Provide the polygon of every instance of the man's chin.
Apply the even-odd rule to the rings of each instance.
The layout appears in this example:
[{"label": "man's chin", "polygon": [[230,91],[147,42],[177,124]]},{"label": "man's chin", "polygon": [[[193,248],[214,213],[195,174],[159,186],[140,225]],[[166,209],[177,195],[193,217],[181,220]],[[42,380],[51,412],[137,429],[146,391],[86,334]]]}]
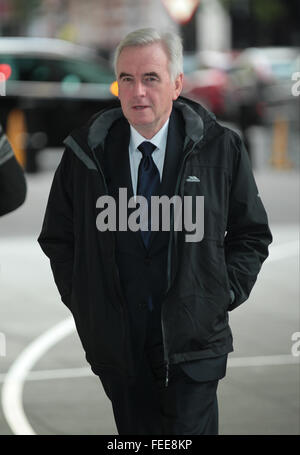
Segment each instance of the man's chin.
[{"label": "man's chin", "polygon": [[150,115],[150,113],[142,112],[143,113],[137,112],[129,117],[132,119],[132,123],[134,123],[138,125],[144,125],[151,124],[153,121],[153,115]]},{"label": "man's chin", "polygon": [[149,120],[151,119],[133,118],[127,118],[130,124],[135,128],[139,127],[144,128],[151,128],[153,124],[153,119]]},{"label": "man's chin", "polygon": [[136,129],[136,131],[147,139],[151,139],[155,134],[156,133],[154,124],[152,123],[154,122],[130,122],[130,120],[128,120],[131,126]]}]

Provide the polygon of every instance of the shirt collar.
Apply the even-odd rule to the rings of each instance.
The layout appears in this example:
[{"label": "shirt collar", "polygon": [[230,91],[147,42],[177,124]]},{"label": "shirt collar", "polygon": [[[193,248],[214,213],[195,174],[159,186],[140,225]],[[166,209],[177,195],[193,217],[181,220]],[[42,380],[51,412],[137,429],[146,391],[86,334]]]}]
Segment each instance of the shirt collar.
[{"label": "shirt collar", "polygon": [[142,142],[146,141],[150,142],[155,145],[157,149],[164,150],[166,147],[168,130],[169,118],[168,118],[164,125],[162,127],[156,134],[156,135],[149,139],[144,138],[135,128],[130,125],[131,135],[131,139],[133,146],[133,151],[135,151]]}]

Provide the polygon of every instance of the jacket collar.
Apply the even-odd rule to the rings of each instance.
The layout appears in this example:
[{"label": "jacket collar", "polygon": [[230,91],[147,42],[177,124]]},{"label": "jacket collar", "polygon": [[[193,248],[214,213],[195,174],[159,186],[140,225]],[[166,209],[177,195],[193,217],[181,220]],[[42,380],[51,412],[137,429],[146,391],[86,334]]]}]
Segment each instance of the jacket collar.
[{"label": "jacket collar", "polygon": [[[105,139],[113,123],[123,117],[123,113],[121,107],[117,107],[105,111],[97,117],[90,127],[88,137],[88,143],[91,148],[95,149],[100,145],[103,147]],[[201,115],[195,111],[192,105],[186,103],[187,100],[181,97],[173,103],[174,108],[180,111],[184,119],[185,129],[186,141],[193,140],[191,141],[196,142],[203,137],[204,127],[204,123]]]},{"label": "jacket collar", "polygon": [[[116,106],[110,107],[96,115],[83,127],[73,132],[64,140],[64,144],[72,149],[75,154],[83,161],[85,165],[92,169],[96,168],[94,155],[95,151],[99,157],[99,152],[104,150],[105,141],[110,130],[117,121],[122,119],[128,123],[124,116],[120,104]],[[183,97],[179,97],[173,104],[173,110],[180,112],[184,120],[184,149],[191,140],[194,144],[202,140],[206,141],[216,132],[214,127],[221,129],[222,127],[218,125],[213,114],[204,109],[201,105]]]}]

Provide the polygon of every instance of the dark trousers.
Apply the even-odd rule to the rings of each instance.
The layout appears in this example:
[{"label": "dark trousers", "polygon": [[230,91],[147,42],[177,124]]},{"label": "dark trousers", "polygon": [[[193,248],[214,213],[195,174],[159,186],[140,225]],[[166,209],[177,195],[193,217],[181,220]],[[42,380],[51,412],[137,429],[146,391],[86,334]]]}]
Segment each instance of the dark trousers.
[{"label": "dark trousers", "polygon": [[123,383],[121,377],[103,372],[100,378],[106,394],[111,401],[116,425],[120,435],[134,434],[139,435],[218,435],[218,412],[217,393],[218,380],[203,382],[194,380],[178,365],[169,365],[169,380],[168,387],[165,386],[166,368],[163,359],[162,343],[154,324],[150,323],[148,327],[148,332],[142,355],[139,362],[138,375],[134,384],[129,386]]}]

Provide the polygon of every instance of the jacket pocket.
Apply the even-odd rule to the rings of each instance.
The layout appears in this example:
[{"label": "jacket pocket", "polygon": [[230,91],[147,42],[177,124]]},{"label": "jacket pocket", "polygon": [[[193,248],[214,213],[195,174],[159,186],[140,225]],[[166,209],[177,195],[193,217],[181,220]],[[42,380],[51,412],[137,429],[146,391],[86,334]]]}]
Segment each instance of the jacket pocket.
[{"label": "jacket pocket", "polygon": [[212,343],[221,338],[226,331],[228,326],[228,319],[226,315],[226,310],[224,306],[224,295],[217,296],[199,295],[194,294],[175,299],[166,303],[164,307],[164,317],[167,327],[167,342],[171,353],[196,351],[200,351],[205,349]]}]

